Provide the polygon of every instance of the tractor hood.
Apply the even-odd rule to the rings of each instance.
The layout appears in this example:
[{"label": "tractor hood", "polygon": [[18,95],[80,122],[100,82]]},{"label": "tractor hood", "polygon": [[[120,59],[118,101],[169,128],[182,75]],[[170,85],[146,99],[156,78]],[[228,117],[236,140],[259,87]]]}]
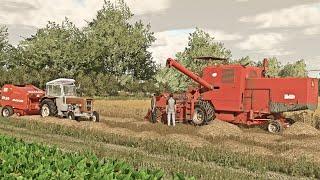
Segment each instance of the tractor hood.
[{"label": "tractor hood", "polygon": [[78,105],[80,107],[81,111],[86,112],[91,112],[92,110],[93,103],[93,99],[92,98],[88,98],[74,97],[66,97],[66,103],[69,104],[74,105]]}]

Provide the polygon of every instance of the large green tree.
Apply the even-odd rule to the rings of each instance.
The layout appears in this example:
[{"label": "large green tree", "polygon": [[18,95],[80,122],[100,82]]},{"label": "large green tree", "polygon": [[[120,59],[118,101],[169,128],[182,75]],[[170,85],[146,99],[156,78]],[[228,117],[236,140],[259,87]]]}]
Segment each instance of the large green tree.
[{"label": "large green tree", "polygon": [[[6,68],[1,71],[2,77],[7,77],[1,83],[15,83],[20,84],[31,83],[43,88],[46,82],[55,78],[64,77],[75,78],[84,90],[80,92],[85,95],[115,95],[121,89],[128,91],[137,91],[137,87],[132,84],[142,84],[146,82],[141,80],[147,80],[152,79],[156,71],[156,66],[152,59],[151,53],[147,51],[151,44],[155,39],[149,25],[144,25],[141,21],[133,22],[131,18],[133,15],[128,7],[123,0],[119,0],[114,3],[105,0],[104,6],[97,13],[96,17],[83,28],[79,28],[66,18],[62,23],[50,22],[43,28],[39,29],[33,36],[22,41],[17,47],[3,48],[7,43],[7,35],[5,27],[0,29],[0,42],[1,52],[6,48],[6,54],[11,57],[1,58],[2,66]],[[131,81],[124,81],[129,78]]]},{"label": "large green tree", "polygon": [[150,25],[146,26],[140,21],[132,23],[130,20],[133,15],[127,5],[121,0],[116,3],[112,3],[106,0],[102,9],[98,11],[96,18],[93,20],[85,30],[85,32],[87,39],[85,49],[85,54],[83,59],[83,63],[87,68],[88,71],[93,71],[116,75],[118,77],[125,75],[129,75],[136,79],[150,79],[155,73],[155,64],[152,60],[151,53],[147,50],[155,39],[152,32],[150,32]]},{"label": "large green tree", "polygon": [[284,77],[307,77],[307,71],[306,64],[304,60],[300,60],[293,63],[291,64],[289,63],[284,66],[279,73],[279,76]]},{"label": "large green tree", "polygon": [[[225,58],[229,59],[231,56],[231,51],[224,47],[223,43],[215,41],[214,37],[210,36],[209,34],[202,30],[197,28],[194,32],[189,35],[188,45],[183,52],[177,52],[176,57],[180,63],[187,67],[190,70],[200,75],[204,67],[221,62],[205,60],[196,60],[197,57],[209,56]],[[156,76],[157,81],[160,88],[166,89],[170,91],[183,91],[189,86],[193,84],[192,80],[174,69],[162,68]]]},{"label": "large green tree", "polygon": [[56,74],[56,76],[65,76],[70,77],[76,75],[77,69],[78,71],[80,67],[81,53],[85,39],[83,37],[83,33],[71,22],[67,18],[60,24],[53,22],[49,22],[45,28],[39,29],[35,35],[23,41],[20,46],[22,50],[22,55],[24,61],[19,63],[20,67],[22,65],[26,66],[31,69],[39,71],[43,70],[47,71],[49,76]]},{"label": "large green tree", "polygon": [[[280,69],[281,71],[282,66],[279,60],[275,57],[270,57],[272,58],[268,58],[269,62],[268,69],[266,73],[267,76],[272,77],[278,77],[279,75]],[[262,64],[261,62],[260,64]]]},{"label": "large green tree", "polygon": [[8,40],[8,32],[6,26],[0,25],[0,65],[1,67],[5,65],[7,60],[7,49],[9,45]]}]

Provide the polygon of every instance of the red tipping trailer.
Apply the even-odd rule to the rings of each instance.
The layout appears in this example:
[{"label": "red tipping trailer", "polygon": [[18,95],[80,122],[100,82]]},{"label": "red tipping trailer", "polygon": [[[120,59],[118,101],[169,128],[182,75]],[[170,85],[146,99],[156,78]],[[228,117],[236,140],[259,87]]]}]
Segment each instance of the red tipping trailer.
[{"label": "red tipping trailer", "polygon": [[1,115],[5,117],[9,117],[15,113],[20,116],[21,115],[27,115],[40,114],[40,110],[39,103],[41,98],[45,95],[44,91],[32,85],[26,85],[20,86],[8,84],[7,84],[2,87],[1,92],[1,97],[0,104],[2,107]]},{"label": "red tipping trailer", "polygon": [[[237,65],[227,65],[209,66],[204,68],[202,78],[190,71],[173,59],[169,58],[166,66],[175,68],[198,83],[200,87],[191,88],[185,93],[174,95],[177,105],[176,120],[183,122],[191,122],[196,125],[203,125],[216,118],[225,121],[236,124],[255,125],[260,125],[267,124],[269,132],[280,132],[283,127],[288,127],[292,122],[283,116],[283,112],[297,111],[302,110],[315,110],[318,105],[318,79],[310,78],[270,78],[265,75],[267,68],[268,60],[264,60],[264,67],[256,67]],[[165,110],[168,93],[164,93],[159,96],[157,96],[154,111],[150,110],[146,118],[154,122],[159,121],[166,122],[166,114]]]}]

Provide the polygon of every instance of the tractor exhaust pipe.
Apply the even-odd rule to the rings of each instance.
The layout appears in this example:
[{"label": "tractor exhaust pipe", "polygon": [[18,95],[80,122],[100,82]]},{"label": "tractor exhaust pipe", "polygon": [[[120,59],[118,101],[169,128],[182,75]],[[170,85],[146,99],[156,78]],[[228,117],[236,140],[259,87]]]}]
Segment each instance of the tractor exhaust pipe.
[{"label": "tractor exhaust pipe", "polygon": [[173,67],[184,74],[192,79],[196,82],[205,87],[211,90],[213,89],[213,85],[210,84],[206,81],[191,71],[186,68],[175,60],[171,58],[168,58],[166,64],[168,68]]}]

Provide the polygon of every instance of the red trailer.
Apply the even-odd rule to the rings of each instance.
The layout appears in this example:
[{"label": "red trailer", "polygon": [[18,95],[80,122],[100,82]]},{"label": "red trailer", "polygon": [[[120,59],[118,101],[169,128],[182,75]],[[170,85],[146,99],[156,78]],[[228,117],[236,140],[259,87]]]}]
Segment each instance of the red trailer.
[{"label": "red trailer", "polygon": [[[290,125],[291,121],[283,116],[284,112],[303,110],[316,110],[318,103],[318,79],[310,78],[270,78],[265,75],[268,62],[265,58],[263,67],[257,67],[237,65],[225,65],[211,66],[204,68],[202,78],[190,71],[173,59],[169,58],[167,61],[167,67],[173,67],[200,84],[199,87],[191,88],[185,93],[174,95],[177,105],[176,120],[183,122],[191,122],[196,125],[203,125],[216,118],[225,121],[236,124],[255,125],[260,125],[267,124],[269,132],[280,132],[282,128]],[[156,97],[156,101],[154,111],[150,111],[146,117],[154,122],[159,121],[166,122],[166,114],[165,110],[168,93],[164,93]]]},{"label": "red trailer", "polygon": [[5,117],[9,117],[15,113],[20,116],[21,115],[27,115],[40,114],[39,111],[40,110],[39,105],[40,99],[45,95],[44,91],[32,85],[25,85],[19,86],[17,85],[7,84],[2,87],[1,92],[1,97],[0,104],[2,107],[1,115]]}]

